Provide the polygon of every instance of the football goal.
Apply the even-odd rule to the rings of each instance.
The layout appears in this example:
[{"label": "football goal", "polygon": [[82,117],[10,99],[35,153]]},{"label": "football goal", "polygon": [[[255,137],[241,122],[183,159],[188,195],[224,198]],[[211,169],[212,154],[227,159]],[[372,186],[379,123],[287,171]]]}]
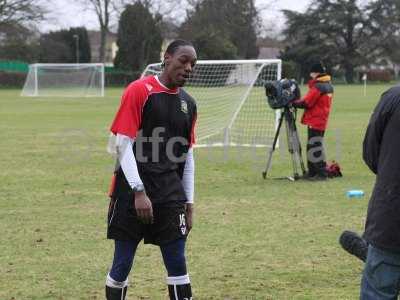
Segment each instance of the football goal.
[{"label": "football goal", "polygon": [[29,66],[29,71],[22,91],[20,96],[35,96],[68,97],[100,97],[104,96],[104,65],[92,63],[84,64],[52,64],[33,64]]},{"label": "football goal", "polygon": [[[197,101],[198,115],[196,130],[197,140],[196,146],[262,146],[272,146],[279,112],[271,109],[268,105],[265,94],[264,83],[268,80],[276,80],[281,78],[281,60],[276,59],[272,60],[198,60],[190,79],[183,88]],[[141,76],[158,74],[162,71],[161,62],[147,66]]]}]

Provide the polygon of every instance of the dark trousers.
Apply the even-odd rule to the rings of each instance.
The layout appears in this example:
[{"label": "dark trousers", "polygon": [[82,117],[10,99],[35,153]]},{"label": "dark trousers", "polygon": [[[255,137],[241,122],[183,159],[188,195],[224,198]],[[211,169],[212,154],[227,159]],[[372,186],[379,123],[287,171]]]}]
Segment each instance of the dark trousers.
[{"label": "dark trousers", "polygon": [[313,176],[318,175],[318,176],[327,177],[326,167],[325,154],[323,142],[323,139],[325,131],[314,129],[308,126],[308,131],[307,154],[307,158],[308,172],[309,176]]}]

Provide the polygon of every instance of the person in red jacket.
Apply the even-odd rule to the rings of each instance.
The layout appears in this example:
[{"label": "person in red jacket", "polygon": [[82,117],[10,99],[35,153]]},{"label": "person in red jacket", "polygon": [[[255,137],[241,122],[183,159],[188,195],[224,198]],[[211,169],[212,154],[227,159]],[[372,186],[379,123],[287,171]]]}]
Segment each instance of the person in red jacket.
[{"label": "person in red jacket", "polygon": [[323,139],[327,125],[332,102],[333,92],[333,87],[331,83],[331,76],[327,74],[325,69],[321,62],[319,62],[312,65],[310,69],[310,75],[311,79],[308,83],[309,90],[303,98],[295,101],[294,104],[295,107],[304,108],[304,113],[300,122],[308,127],[307,158],[308,171],[307,178],[314,180],[325,180],[327,177],[325,154],[323,142]]}]

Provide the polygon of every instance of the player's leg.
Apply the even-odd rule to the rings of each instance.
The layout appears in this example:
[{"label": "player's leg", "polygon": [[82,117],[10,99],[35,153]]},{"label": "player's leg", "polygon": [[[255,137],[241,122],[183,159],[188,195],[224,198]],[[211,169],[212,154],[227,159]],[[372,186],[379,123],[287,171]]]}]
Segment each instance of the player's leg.
[{"label": "player's leg", "polygon": [[128,280],[128,276],[133,264],[134,256],[138,245],[138,241],[123,241],[115,240],[115,245],[114,256],[112,266],[110,271],[107,276],[106,283],[106,300],[124,300],[127,292]]},{"label": "player's leg", "polygon": [[379,249],[369,245],[366,263],[363,273],[361,284],[360,299],[363,300],[374,300],[378,299],[383,300],[394,300],[398,299],[400,288],[400,253],[394,253]]},{"label": "player's leg", "polygon": [[106,281],[106,300],[112,300],[117,299],[119,300],[124,299],[126,293],[128,280],[127,278],[132,266],[135,253],[137,246],[143,237],[144,226],[137,217],[134,202],[134,195],[131,190],[129,185],[125,179],[122,171],[120,168],[116,175],[115,188],[110,203],[108,215],[108,219],[107,238],[114,240],[115,246],[113,263]]},{"label": "player's leg", "polygon": [[318,158],[319,158],[316,164],[317,172],[319,176],[323,177],[327,177],[326,164],[326,159],[324,141],[324,137],[325,131],[317,131],[317,134],[319,138],[319,143],[317,143],[317,148],[318,146],[321,150],[322,151],[318,152]]},{"label": "player's leg", "polygon": [[307,154],[307,162],[309,173],[309,178],[314,176],[320,178],[327,178],[325,157],[323,141],[324,131],[317,130],[310,127],[308,127],[308,131]]},{"label": "player's leg", "polygon": [[185,253],[185,248],[186,238],[181,238],[165,245],[160,246],[161,251],[163,258],[164,263],[168,274],[167,281],[170,299],[173,300],[188,300],[192,299],[192,295],[190,281],[187,271]]},{"label": "player's leg", "polygon": [[186,239],[188,234],[187,228],[186,213],[184,202],[175,202],[164,205],[153,205],[154,222],[151,227],[150,235],[144,237],[145,243],[152,243],[160,246],[163,259],[168,274],[167,281],[170,298],[172,300],[188,300],[192,299],[192,295],[190,282],[186,267],[185,250]]},{"label": "player's leg", "polygon": [[308,177],[312,177],[316,175],[316,171],[313,163],[309,156],[313,147],[312,141],[313,135],[313,131],[309,126],[307,132],[308,133],[307,140],[307,148],[306,146],[307,154],[306,152],[307,158],[307,163],[308,173]]}]

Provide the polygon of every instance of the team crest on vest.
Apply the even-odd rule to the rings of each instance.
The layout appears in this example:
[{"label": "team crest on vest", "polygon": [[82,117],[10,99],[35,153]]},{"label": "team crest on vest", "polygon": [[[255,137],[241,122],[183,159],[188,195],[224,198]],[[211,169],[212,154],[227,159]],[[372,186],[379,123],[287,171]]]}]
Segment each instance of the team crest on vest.
[{"label": "team crest on vest", "polygon": [[182,100],[181,101],[181,111],[186,114],[188,113],[188,106],[186,101]]}]

